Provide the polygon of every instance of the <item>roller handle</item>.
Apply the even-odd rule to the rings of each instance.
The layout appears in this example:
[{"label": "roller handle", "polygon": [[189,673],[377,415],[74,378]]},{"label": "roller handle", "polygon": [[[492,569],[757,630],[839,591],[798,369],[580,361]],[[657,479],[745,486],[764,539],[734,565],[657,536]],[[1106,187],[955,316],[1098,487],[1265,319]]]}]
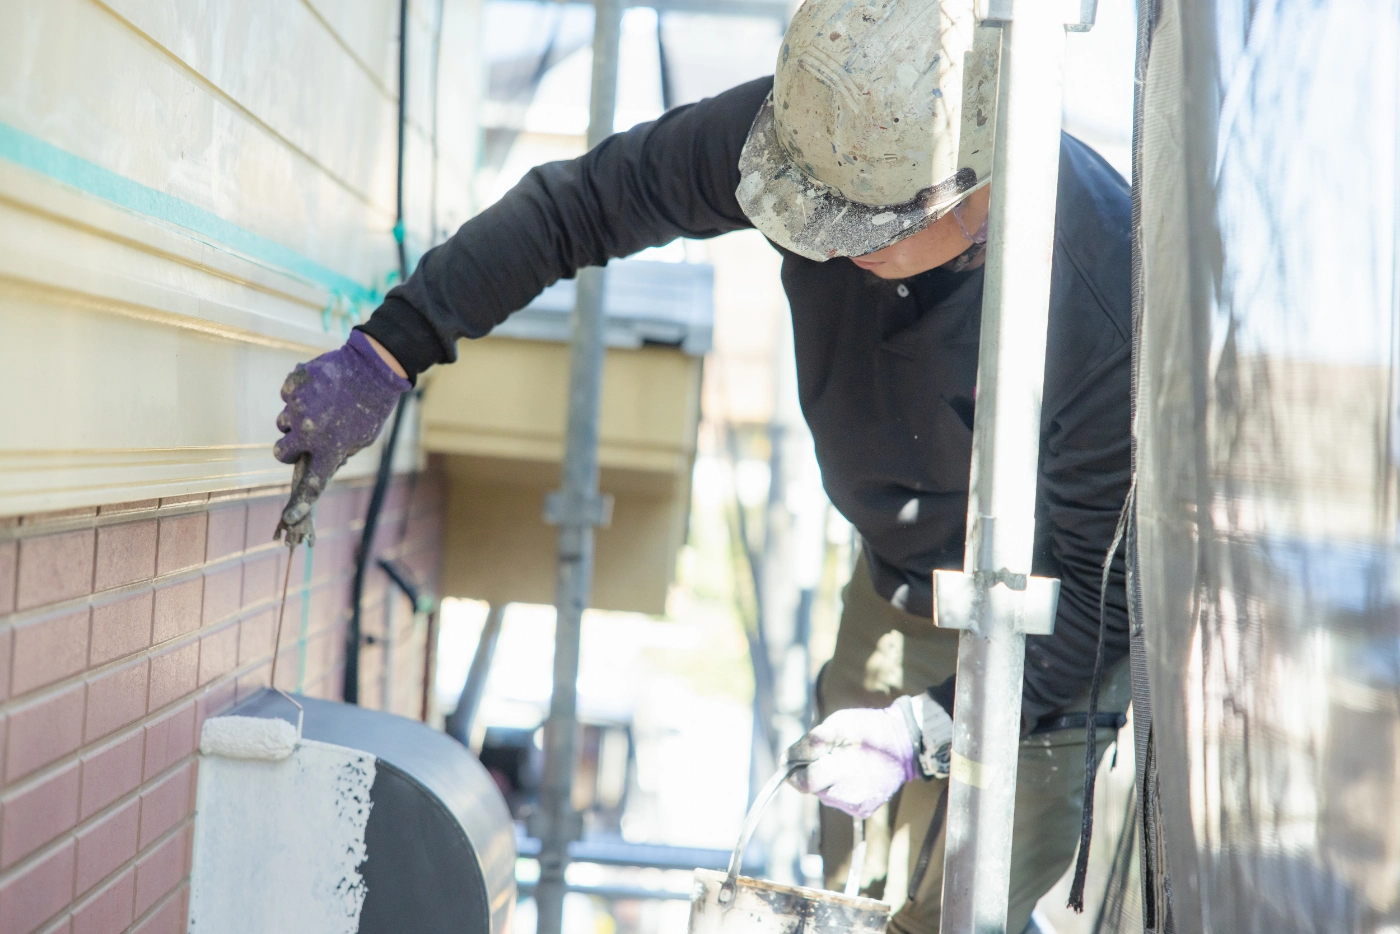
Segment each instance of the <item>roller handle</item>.
[{"label": "roller handle", "polygon": [[315,540],[313,507],[319,493],[310,483],[311,454],[302,454],[294,464],[291,494],[279,520],[273,539],[281,539],[292,549],[303,542],[312,547]]}]

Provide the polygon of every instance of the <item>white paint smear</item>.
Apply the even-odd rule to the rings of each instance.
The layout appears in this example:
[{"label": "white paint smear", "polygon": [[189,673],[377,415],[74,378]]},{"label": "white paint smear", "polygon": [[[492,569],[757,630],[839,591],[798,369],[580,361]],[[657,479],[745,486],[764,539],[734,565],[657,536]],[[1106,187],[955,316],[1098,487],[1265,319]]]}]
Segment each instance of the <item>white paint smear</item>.
[{"label": "white paint smear", "polygon": [[370,794],[375,775],[375,758],[365,752],[303,739],[289,758],[277,762],[204,756],[200,760],[195,825],[189,932],[204,934],[355,934],[367,889],[358,868],[366,859],[365,833],[372,804]]}]

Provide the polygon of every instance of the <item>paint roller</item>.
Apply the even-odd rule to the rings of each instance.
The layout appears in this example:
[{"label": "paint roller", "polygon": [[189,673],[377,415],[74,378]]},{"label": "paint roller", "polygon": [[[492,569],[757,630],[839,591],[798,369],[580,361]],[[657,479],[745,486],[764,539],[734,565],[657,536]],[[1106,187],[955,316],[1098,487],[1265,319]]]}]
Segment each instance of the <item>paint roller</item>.
[{"label": "paint roller", "polygon": [[224,716],[211,718],[205,722],[201,731],[200,750],[202,755],[238,759],[278,761],[288,758],[294,750],[299,738],[297,729],[290,723],[279,718],[265,718],[242,716]]},{"label": "paint roller", "polygon": [[295,463],[291,497],[274,533],[274,540],[283,539],[289,548],[275,629],[270,682],[272,690],[297,708],[296,725],[282,719],[239,716],[214,717],[206,721],[201,729],[200,750],[202,755],[238,759],[281,761],[291,755],[302,735],[304,712],[302,704],[277,686],[276,678],[284,615],[293,557],[296,547],[304,542],[310,545],[315,539],[311,505],[315,497],[306,495],[305,490],[310,463],[310,455],[304,455]]},{"label": "paint roller", "polygon": [[309,547],[315,540],[313,512],[314,495],[310,494],[308,484],[311,459],[308,453],[299,457],[294,466],[291,494],[274,533],[273,540],[281,539],[289,547],[275,630],[270,687],[297,709],[296,725],[282,719],[235,716],[214,717],[206,721],[201,731],[200,750],[202,755],[238,759],[281,761],[291,755],[302,735],[304,708],[296,699],[277,687],[276,677],[284,614],[289,587],[292,560],[297,546],[305,542]]}]

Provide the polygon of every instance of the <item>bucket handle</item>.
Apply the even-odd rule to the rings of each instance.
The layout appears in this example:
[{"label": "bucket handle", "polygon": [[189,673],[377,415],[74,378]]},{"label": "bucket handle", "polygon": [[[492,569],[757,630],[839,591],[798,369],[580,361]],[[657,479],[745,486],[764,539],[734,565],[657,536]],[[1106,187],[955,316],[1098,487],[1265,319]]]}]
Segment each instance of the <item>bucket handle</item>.
[{"label": "bucket handle", "polygon": [[[738,840],[731,856],[727,876],[718,893],[719,904],[727,909],[734,899],[745,850],[759,824],[763,811],[781,786],[796,770],[810,764],[812,759],[787,760],[770,778],[759,791],[747,815]],[[863,819],[853,818],[853,845],[850,869],[843,894],[854,897],[858,894],[866,850]]]}]

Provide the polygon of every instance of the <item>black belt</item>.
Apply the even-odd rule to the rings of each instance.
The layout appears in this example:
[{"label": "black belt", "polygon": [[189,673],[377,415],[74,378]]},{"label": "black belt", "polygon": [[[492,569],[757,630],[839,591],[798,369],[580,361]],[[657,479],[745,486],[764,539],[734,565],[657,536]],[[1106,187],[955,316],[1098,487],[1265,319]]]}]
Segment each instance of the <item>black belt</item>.
[{"label": "black belt", "polygon": [[[1034,735],[1067,730],[1085,730],[1088,724],[1088,717],[1086,712],[1079,712],[1055,715],[1048,715],[1039,719],[1029,735]],[[1127,722],[1126,715],[1122,713],[1100,712],[1095,719],[1095,724],[1098,729],[1118,730]]]}]

